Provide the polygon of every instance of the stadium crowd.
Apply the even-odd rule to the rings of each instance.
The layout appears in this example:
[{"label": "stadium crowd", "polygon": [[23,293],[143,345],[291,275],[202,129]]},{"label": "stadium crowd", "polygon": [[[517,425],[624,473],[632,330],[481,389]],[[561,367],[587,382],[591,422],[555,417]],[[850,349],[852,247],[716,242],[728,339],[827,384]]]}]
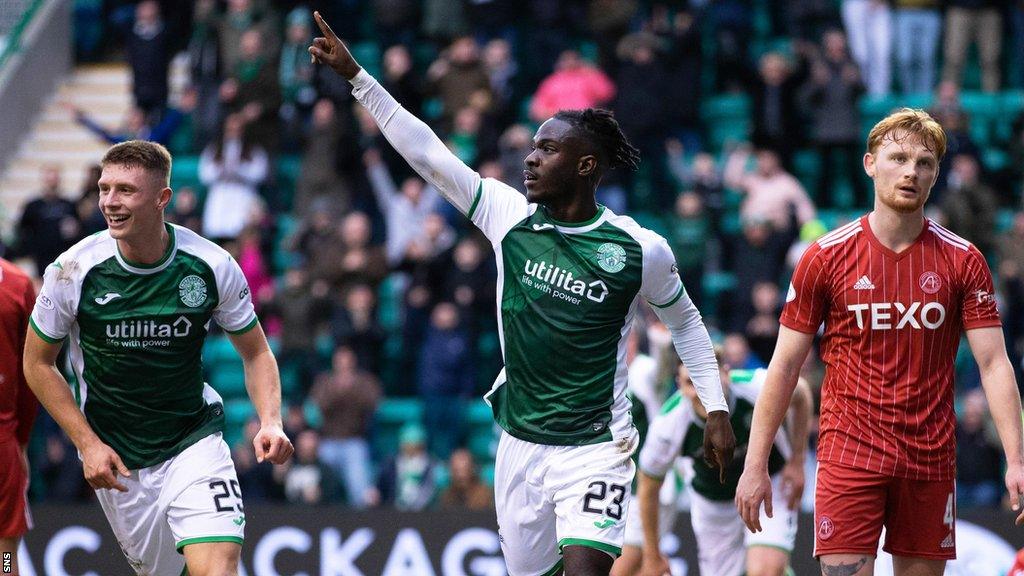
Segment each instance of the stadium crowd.
[{"label": "stadium crowd", "polygon": [[[456,155],[481,173],[523,189],[521,173],[536,124],[561,108],[609,107],[644,159],[638,174],[611,174],[598,190],[599,201],[669,238],[684,282],[734,369],[766,366],[774,348],[782,299],[792,268],[808,243],[866,209],[872,195],[861,166],[866,126],[901,104],[925,107],[944,125],[951,142],[927,214],[980,247],[996,275],[1006,338],[1020,383],[1024,331],[1024,1],[968,0],[679,0],[554,0],[453,2],[446,0],[338,0],[316,7],[359,52],[357,57],[408,110],[430,121]],[[255,462],[249,445],[258,425],[236,421],[234,457],[246,499],[422,509],[431,506],[492,507],[486,470],[493,457],[493,428],[471,416],[501,365],[494,314],[496,273],[488,242],[409,169],[337,78],[313,66],[305,49],[314,33],[310,7],[283,0],[173,1],[76,3],[76,47],[80,61],[122,59],[131,65],[135,105],[120,127],[107,127],[72,107],[80,125],[111,143],[140,137],[165,143],[175,155],[171,220],[217,241],[233,253],[247,277],[262,322],[276,347],[288,406],[285,424],[297,450],[293,463],[277,468]],[[97,209],[96,169],[83,176],[78,194],[67,189],[58,168],[44,170],[38,198],[26,205],[6,256],[31,259],[37,273],[81,237],[106,227]],[[957,363],[959,505],[999,506],[1002,490],[1000,451],[971,360]],[[88,496],[74,450],[49,417],[42,414],[32,446],[33,498],[71,502]],[[641,316],[636,353],[657,361],[667,339],[652,313]],[[208,380],[230,400],[233,364],[218,357],[215,337],[207,353]],[[178,91],[169,80],[173,59],[188,62],[188,83]],[[417,406],[414,421],[384,418],[384,406]],[[819,385],[822,368],[813,354],[804,375]],[[665,391],[672,374],[647,370]]]}]

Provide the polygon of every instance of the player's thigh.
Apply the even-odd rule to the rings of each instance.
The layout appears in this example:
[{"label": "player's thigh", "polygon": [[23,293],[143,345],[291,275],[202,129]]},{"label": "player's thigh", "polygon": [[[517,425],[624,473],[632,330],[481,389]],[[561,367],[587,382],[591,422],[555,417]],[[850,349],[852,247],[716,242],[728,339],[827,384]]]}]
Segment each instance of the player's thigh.
[{"label": "player's thigh", "polygon": [[174,546],[179,552],[191,544],[219,543],[233,543],[239,545],[243,542],[246,521],[242,496],[229,449],[219,433],[204,438],[175,457],[167,473],[166,485],[162,497],[165,501],[167,522],[174,536]]},{"label": "player's thigh", "polygon": [[131,471],[130,476],[118,479],[127,488],[126,492],[104,489],[96,490],[96,496],[126,559],[135,572],[141,574],[180,574],[185,565],[183,557],[174,549],[175,538],[166,519],[166,505],[159,499],[164,487],[165,473],[171,462],[167,462],[144,469]]},{"label": "player's thigh", "polygon": [[777,548],[761,545],[746,548],[746,569],[745,576],[786,576],[791,552]]},{"label": "player's thigh", "polygon": [[26,499],[27,475],[16,439],[0,441],[0,470],[5,470],[0,476],[0,539],[15,539],[21,537],[28,529],[27,503]]},{"label": "player's thigh", "polygon": [[895,576],[942,576],[945,571],[946,560],[926,559],[893,555],[893,572]]},{"label": "player's thigh", "polygon": [[183,553],[186,563],[188,576],[237,576],[241,552],[241,545],[234,542],[201,542],[184,546]]},{"label": "player's thigh", "polygon": [[621,553],[630,503],[630,488],[636,468],[630,457],[637,441],[634,437],[592,445],[572,447],[560,447],[551,454],[544,478],[545,491],[554,503],[559,548],[574,546],[588,547],[605,552],[613,559]]},{"label": "player's thigh", "polygon": [[844,576],[873,576],[875,556],[866,554],[825,554],[818,557],[821,565],[822,576],[834,576],[840,574]]},{"label": "player's thigh", "polygon": [[701,574],[712,574],[716,576],[738,576],[744,572],[746,549],[744,545],[744,525],[732,501],[718,501],[709,499],[690,489],[690,505],[691,523],[697,546],[698,558]]},{"label": "player's thigh", "polygon": [[889,477],[833,463],[821,462],[818,467],[815,497],[815,557],[834,555],[875,556],[886,516]]},{"label": "player's thigh", "polygon": [[544,494],[542,477],[545,464],[545,454],[552,448],[523,441],[502,432],[496,457],[494,483],[496,512],[499,530],[499,537],[509,576],[534,576],[538,574],[557,574],[563,568],[558,549],[554,505]]},{"label": "player's thigh", "polygon": [[954,560],[956,540],[955,529],[956,508],[954,483],[952,479],[941,481],[922,481],[906,479],[895,479],[890,487],[886,534],[884,550],[895,556],[937,561]]},{"label": "player's thigh", "polygon": [[562,547],[562,551],[565,576],[604,576],[609,574],[614,562],[614,556],[603,550],[587,545],[572,544]]}]

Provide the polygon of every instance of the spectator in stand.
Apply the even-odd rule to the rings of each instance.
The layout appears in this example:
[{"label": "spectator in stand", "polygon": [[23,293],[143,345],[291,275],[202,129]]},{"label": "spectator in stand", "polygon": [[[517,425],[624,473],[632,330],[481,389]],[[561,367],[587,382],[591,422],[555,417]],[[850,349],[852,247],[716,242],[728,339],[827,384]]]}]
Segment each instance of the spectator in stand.
[{"label": "spectator in stand", "polygon": [[[518,174],[522,171],[525,157],[532,151],[532,131],[526,126],[522,124],[515,124],[508,127],[498,140],[498,157],[504,174]],[[525,195],[526,191],[525,184],[522,178],[508,178],[507,182]]]},{"label": "spectator in stand", "polygon": [[[48,415],[40,419],[40,425],[47,421],[53,429],[44,434],[44,450],[41,461],[37,464],[43,487],[42,491],[48,503],[61,504],[81,503],[92,500],[91,490],[84,478],[77,450]],[[247,448],[248,453],[253,452],[251,443]]]},{"label": "spectator in stand", "polygon": [[775,2],[775,6],[784,5],[786,35],[792,36],[797,43],[816,43],[826,29],[841,25],[839,12],[836,3],[832,0],[788,0],[784,2]]},{"label": "spectator in stand", "polygon": [[481,134],[483,119],[479,110],[471,106],[467,106],[458,110],[455,114],[452,127],[447,136],[445,143],[452,152],[464,163],[471,166],[478,165],[480,158],[487,155],[491,152],[486,138]]},{"label": "spectator in stand", "polygon": [[61,188],[61,168],[56,165],[45,165],[41,171],[42,187],[38,197],[28,202],[25,206],[17,226],[19,248],[15,255],[31,257],[36,267],[36,275],[41,278],[46,267],[80,238],[80,225],[74,203],[64,198]]},{"label": "spectator in stand", "polygon": [[198,234],[201,234],[202,220],[202,216],[199,210],[198,199],[194,189],[190,186],[184,186],[175,190],[172,206],[167,212],[167,221],[187,228]]},{"label": "spectator in stand", "polygon": [[351,205],[351,192],[349,184],[339,171],[338,164],[342,147],[349,136],[349,127],[338,118],[334,102],[329,99],[323,98],[316,102],[312,112],[311,125],[305,129],[305,144],[293,202],[296,212],[302,216],[307,216],[313,207],[325,206],[329,213],[336,217],[348,211]]},{"label": "spectator in stand", "polygon": [[104,217],[98,206],[99,197],[98,184],[101,173],[101,167],[97,164],[88,167],[81,186],[81,191],[76,204],[77,217],[81,225],[80,234],[84,237],[106,229],[107,225]]},{"label": "spectator in stand", "polygon": [[349,505],[358,509],[376,505],[380,498],[371,481],[371,465],[368,439],[369,427],[382,395],[381,387],[377,378],[359,367],[356,356],[352,349],[343,345],[336,348],[332,357],[332,370],[319,375],[310,393],[310,398],[319,408],[323,418],[319,448],[319,459],[333,471],[334,475],[343,481]]},{"label": "spectator in stand", "polygon": [[854,60],[859,67],[869,94],[873,96],[885,96],[891,91],[892,63],[892,11],[888,0],[843,0],[841,8],[844,26]]},{"label": "spectator in stand", "polygon": [[341,302],[334,310],[331,316],[331,333],[336,344],[346,346],[354,351],[359,367],[375,374],[380,374],[380,353],[384,346],[387,336],[376,317],[376,296],[373,290],[365,284],[353,284],[346,293],[341,295]]},{"label": "spectator in stand", "polygon": [[740,207],[741,218],[746,221],[762,221],[766,219],[780,232],[793,233],[791,221],[795,213],[797,223],[801,225],[815,217],[816,213],[815,207],[804,188],[793,175],[785,171],[776,152],[767,148],[761,148],[756,151],[756,163],[754,172],[748,172],[746,166],[751,154],[751,147],[746,143],[735,148],[728,156],[724,173],[725,186],[742,192],[745,196]]},{"label": "spectator in stand", "polygon": [[958,154],[953,159],[951,172],[947,180],[947,188],[942,197],[941,208],[946,225],[951,231],[974,244],[984,254],[993,254],[996,242],[996,213],[998,209],[998,200],[993,189],[981,179],[981,168],[976,158],[967,154]]},{"label": "spectator in stand", "polygon": [[220,88],[221,101],[230,110],[241,113],[252,137],[271,157],[277,152],[280,133],[278,112],[281,104],[281,87],[278,76],[278,60],[268,45],[267,36],[257,27],[244,32],[240,38],[239,54],[233,66],[226,70],[227,76]]},{"label": "spectator in stand", "polygon": [[1024,89],[1024,0],[1011,0],[1008,10],[1008,16],[1010,23],[1011,37],[1010,62],[1010,70],[1005,85],[1011,88]]},{"label": "spectator in stand", "polygon": [[746,48],[753,31],[753,0],[719,0],[708,5],[706,13],[715,35],[715,61],[717,82],[719,90],[727,92],[741,91],[743,89],[742,72],[748,57]]},{"label": "spectator in stand", "polygon": [[965,508],[976,507],[993,507],[999,505],[1002,483],[1002,453],[999,440],[988,412],[987,402],[982,389],[975,389],[964,395],[962,414],[956,427],[957,456],[956,467],[957,474],[956,479],[957,505]]},{"label": "spectator in stand", "polygon": [[219,29],[217,35],[220,45],[221,71],[225,74],[232,74],[242,56],[242,38],[246,32],[254,30],[259,32],[266,43],[266,54],[276,56],[280,42],[279,33],[280,27],[277,14],[269,7],[269,3],[251,0],[228,0],[226,13],[218,20]]},{"label": "spectator in stand", "polygon": [[449,461],[449,468],[450,480],[448,488],[440,495],[440,506],[445,509],[470,510],[481,511],[490,510],[493,505],[493,489],[484,484],[481,480],[477,464],[469,451],[463,448],[452,451]]},{"label": "spectator in stand", "polygon": [[153,120],[160,118],[168,99],[168,71],[173,49],[171,45],[172,33],[167,27],[161,15],[160,6],[157,0],[143,0],[135,5],[135,18],[125,43],[126,57],[132,71],[133,85],[132,89],[135,105]]},{"label": "spectator in stand", "polygon": [[424,98],[425,88],[422,80],[414,69],[412,57],[409,52],[410,48],[406,45],[398,44],[386,49],[383,55],[383,72],[380,82],[395,98],[402,106],[415,115],[421,114]]},{"label": "spectator in stand", "polygon": [[197,143],[204,143],[212,139],[217,132],[221,113],[218,93],[223,71],[219,40],[219,23],[217,9],[217,0],[196,0],[193,5],[193,19],[190,38],[186,49],[190,67],[190,83],[197,91],[196,124],[197,128],[196,139]]},{"label": "spectator in stand", "polygon": [[779,317],[782,309],[778,283],[764,281],[756,283],[751,292],[754,315],[747,323],[745,329],[745,336],[752,352],[767,363],[772,357],[780,329]]},{"label": "spectator in stand", "polygon": [[382,503],[392,506],[401,511],[422,511],[429,507],[437,496],[437,473],[440,463],[427,452],[425,445],[426,433],[422,426],[417,423],[408,423],[399,432],[399,452],[384,463],[378,477],[378,487]]},{"label": "spectator in stand", "polygon": [[784,266],[787,249],[794,237],[793,233],[776,231],[770,222],[763,217],[748,217],[743,219],[741,235],[726,252],[731,260],[729,268],[736,278],[736,285],[729,300],[730,304],[727,315],[729,329],[736,332],[744,331],[749,321],[755,314],[752,291],[759,282],[777,283]]},{"label": "spectator in stand", "polygon": [[185,120],[185,115],[192,111],[184,108],[195,102],[186,98],[182,103],[182,109],[171,108],[165,109],[158,123],[150,124],[144,110],[138,107],[133,107],[129,109],[121,126],[114,129],[104,127],[83,110],[71,104],[66,106],[73,116],[76,122],[106,142],[113,144],[135,139],[157,142],[165,145],[169,143],[174,133]]},{"label": "spectator in stand", "polygon": [[943,80],[952,82],[960,86],[963,80],[962,76],[970,45],[976,43],[981,69],[982,89],[987,92],[997,92],[1000,88],[1000,62],[1002,46],[1003,27],[1002,16],[1003,0],[948,0],[946,3]]},{"label": "spectator in stand", "polygon": [[490,41],[484,46],[483,55],[483,63],[490,82],[491,91],[494,97],[491,113],[496,117],[502,126],[511,123],[516,113],[515,106],[519,97],[518,84],[519,66],[513,55],[511,44],[506,39],[497,38]]},{"label": "spectator in stand", "polygon": [[630,26],[639,11],[639,3],[635,0],[594,0],[587,3],[586,29],[597,44],[597,65],[611,76],[615,74],[618,62],[616,51],[618,43],[630,30]]},{"label": "spectator in stand", "polygon": [[894,0],[895,48],[896,63],[902,92],[906,94],[930,94],[935,86],[936,58],[938,45],[942,30],[941,7],[941,0]]},{"label": "spectator in stand", "polygon": [[722,349],[723,363],[732,369],[749,370],[753,370],[766,367],[766,364],[751,351],[748,343],[744,335],[740,333],[729,333],[723,338],[722,345]]},{"label": "spectator in stand", "polygon": [[[413,0],[373,0],[371,11],[373,15],[375,36],[380,46],[387,48],[396,46],[413,47],[416,41],[416,29],[420,21],[420,2]],[[303,10],[308,14],[308,9]]]},{"label": "spectator in stand", "polygon": [[231,114],[225,119],[221,137],[209,144],[200,156],[199,167],[199,179],[208,189],[203,215],[203,235],[215,241],[222,242],[236,238],[245,226],[250,223],[249,218],[259,200],[258,188],[266,179],[268,172],[268,160],[266,152],[247,131],[241,114]]},{"label": "spectator in stand", "polygon": [[530,104],[529,116],[535,122],[542,122],[559,110],[566,109],[580,109],[605,106],[616,96],[616,88],[610,78],[598,68],[583,59],[576,50],[566,50],[560,55],[553,72],[541,82]]},{"label": "spectator in stand", "polygon": [[449,0],[423,0],[423,15],[421,26],[424,35],[438,45],[449,44],[452,40],[469,33],[470,29],[466,19],[463,3]]},{"label": "spectator in stand", "polygon": [[1004,316],[1004,332],[1007,344],[1007,350],[1017,375],[1018,388],[1024,386],[1024,363],[1021,358],[1024,351],[1024,212],[1017,212],[1014,217],[1012,228],[999,238],[998,252],[999,258],[999,293],[1003,296]]},{"label": "spectator in stand", "polygon": [[698,152],[693,155],[692,161],[688,162],[685,155],[687,151],[679,140],[669,139],[666,143],[667,161],[670,172],[676,180],[679,187],[684,190],[692,191],[700,197],[703,209],[707,211],[712,231],[717,235],[719,227],[719,222],[724,210],[724,189],[722,172],[713,156],[705,152]]},{"label": "spectator in stand", "polygon": [[363,156],[369,182],[376,198],[378,208],[384,218],[386,227],[386,252],[388,264],[393,267],[403,260],[410,244],[424,233],[424,225],[427,218],[435,209],[439,195],[433,186],[427,185],[419,177],[411,176],[403,181],[400,189],[397,188],[387,167],[383,162],[380,153],[377,149],[370,149]]},{"label": "spectator in stand", "polygon": [[337,250],[317,256],[324,260],[316,265],[323,279],[327,281],[337,293],[343,293],[354,284],[365,283],[375,291],[388,272],[387,260],[384,249],[380,246],[371,243],[372,231],[370,218],[363,212],[353,211],[343,218],[339,227],[339,242],[336,246]]},{"label": "spectator in stand", "polygon": [[470,340],[462,326],[458,309],[452,302],[441,302],[436,305],[431,313],[430,323],[419,351],[420,357],[417,381],[417,393],[428,409],[424,415],[424,423],[429,432],[430,453],[440,458],[447,458],[463,439],[463,415],[466,401],[476,390],[476,371],[472,359],[472,348],[476,343]]},{"label": "spectator in stand", "polygon": [[[281,324],[280,347],[277,358],[282,376],[293,373],[298,382],[299,393],[304,395],[312,385],[314,377],[320,368],[316,349],[316,340],[331,311],[328,287],[324,281],[310,282],[307,270],[302,266],[289,267],[285,274],[283,287],[266,306],[265,315],[277,318]],[[291,398],[288,400],[297,401],[302,398]]]},{"label": "spectator in stand", "polygon": [[472,105],[482,112],[488,111],[493,100],[490,87],[490,80],[479,56],[479,47],[472,37],[464,36],[455,40],[429,68],[426,74],[430,89],[441,101],[443,108],[443,117],[446,124],[450,125],[457,111]]},{"label": "spectator in stand", "polygon": [[845,168],[846,178],[854,194],[854,205],[867,197],[863,177],[860,115],[857,102],[864,89],[858,68],[847,52],[845,36],[842,31],[833,30],[826,33],[823,39],[823,55],[812,63],[810,78],[801,90],[800,95],[812,117],[811,140],[818,152],[822,168],[817,197],[818,204],[828,208],[834,205],[832,194],[836,184],[833,155],[838,153]]},{"label": "spectator in stand", "polygon": [[270,269],[263,252],[263,242],[262,233],[259,227],[254,225],[250,225],[243,228],[230,252],[237,262],[242,271],[250,290],[257,314],[262,315],[267,304],[273,300],[275,291],[274,280],[270,273]]},{"label": "spectator in stand", "polygon": [[679,274],[689,296],[694,303],[699,308],[703,299],[703,282],[709,242],[713,240],[712,225],[701,196],[691,190],[685,190],[676,198],[674,215],[669,217],[666,237],[675,256]]},{"label": "spectator in stand", "polygon": [[784,54],[777,52],[769,52],[761,57],[757,71],[750,70],[746,76],[747,91],[752,97],[753,140],[778,151],[782,164],[789,170],[792,166],[792,156],[796,148],[802,143],[804,121],[798,99],[799,88],[807,76],[807,67],[803,56],[795,67]]},{"label": "spectator in stand", "polygon": [[663,57],[668,73],[666,92],[668,101],[674,103],[665,111],[667,124],[675,131],[675,136],[681,140],[687,148],[699,149],[701,142],[700,134],[702,125],[699,113],[701,105],[701,83],[693,80],[701,77],[702,51],[702,31],[693,11],[684,6],[678,9],[670,20],[668,9],[652,19],[652,28],[667,48]]},{"label": "spectator in stand", "polygon": [[295,446],[295,458],[286,464],[287,470],[284,477],[284,492],[288,503],[314,506],[338,502],[340,494],[338,480],[332,469],[318,459],[318,453],[320,441],[319,435],[315,430],[307,429],[297,434]]},{"label": "spectator in stand", "polygon": [[278,70],[282,102],[279,111],[286,137],[286,148],[292,151],[296,148],[317,96],[314,84],[315,69],[306,49],[311,35],[309,10],[303,7],[295,9],[288,14],[286,22],[285,41],[282,46]]},{"label": "spectator in stand", "polygon": [[929,112],[942,127],[946,133],[947,143],[947,152],[939,162],[939,173],[930,198],[933,204],[940,204],[944,192],[947,187],[947,181],[951,171],[953,158],[961,154],[968,154],[980,159],[980,148],[972,139],[969,132],[969,117],[961,102],[959,85],[955,82],[943,80],[937,88],[935,100]]}]

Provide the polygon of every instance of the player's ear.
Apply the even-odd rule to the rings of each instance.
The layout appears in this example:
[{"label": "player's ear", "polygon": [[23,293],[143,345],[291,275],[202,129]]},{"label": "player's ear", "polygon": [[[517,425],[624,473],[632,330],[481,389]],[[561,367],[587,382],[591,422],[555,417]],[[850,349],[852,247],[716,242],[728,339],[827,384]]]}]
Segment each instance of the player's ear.
[{"label": "player's ear", "polygon": [[869,177],[874,178],[875,174],[875,156],[869,152],[864,154],[863,161],[863,166],[865,171]]},{"label": "player's ear", "polygon": [[577,169],[580,176],[585,177],[591,176],[597,171],[598,163],[596,156],[590,154],[580,157]]},{"label": "player's ear", "polygon": [[168,187],[164,187],[161,191],[158,198],[158,208],[164,209],[168,206],[172,196],[172,189]]}]

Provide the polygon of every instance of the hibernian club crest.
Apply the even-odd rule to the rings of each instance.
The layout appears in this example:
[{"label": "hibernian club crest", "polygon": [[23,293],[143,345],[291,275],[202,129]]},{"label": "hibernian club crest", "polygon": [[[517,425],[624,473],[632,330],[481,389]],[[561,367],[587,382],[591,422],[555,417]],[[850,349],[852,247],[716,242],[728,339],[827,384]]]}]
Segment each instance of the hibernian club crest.
[{"label": "hibernian club crest", "polygon": [[206,301],[207,295],[207,289],[206,282],[200,277],[196,275],[189,275],[182,279],[179,285],[179,293],[182,303],[189,307],[195,308],[201,305]]},{"label": "hibernian club crest", "polygon": [[604,270],[610,273],[615,273],[620,271],[625,267],[626,255],[625,249],[615,243],[605,243],[598,247],[596,256],[598,265]]}]

